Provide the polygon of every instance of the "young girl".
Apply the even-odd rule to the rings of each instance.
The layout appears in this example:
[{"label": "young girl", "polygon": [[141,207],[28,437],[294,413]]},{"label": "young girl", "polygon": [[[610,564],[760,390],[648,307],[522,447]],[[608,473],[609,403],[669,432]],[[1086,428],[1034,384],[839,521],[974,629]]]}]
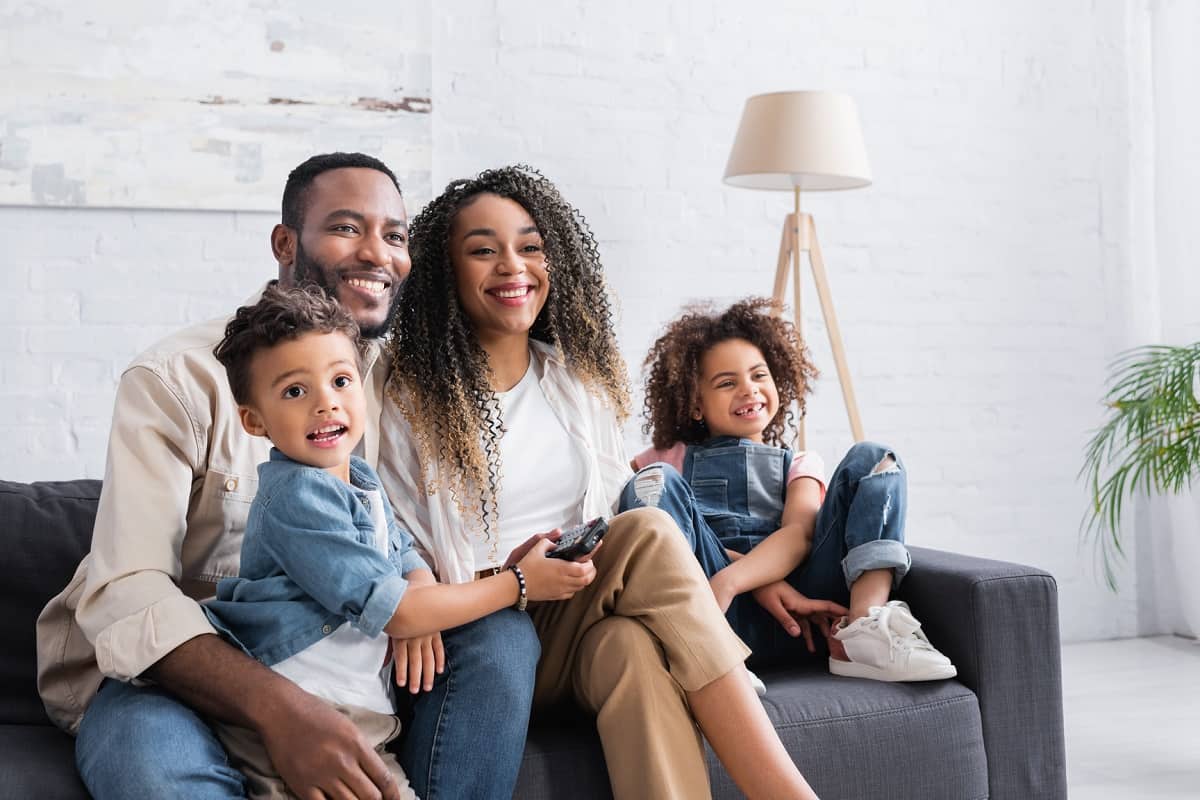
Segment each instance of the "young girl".
[{"label": "young girl", "polygon": [[771,313],[771,301],[749,298],[718,314],[695,307],[669,326],[649,353],[645,405],[653,447],[634,458],[635,475],[622,493],[621,510],[653,505],[669,513],[684,532],[733,628],[753,650],[751,666],[786,662],[816,650],[810,627],[814,620],[828,640],[830,669],[834,674],[890,681],[920,681],[952,677],[957,671],[947,658],[931,646],[905,603],[887,599],[909,569],[910,558],[903,539],[906,491],[904,467],[891,449],[872,443],[854,444],[826,485],[821,457],[811,452],[793,452],[783,446],[795,409],[803,415],[809,383],[817,374],[794,327]]},{"label": "young girl", "polygon": [[[403,523],[441,582],[477,583],[547,542],[531,535],[610,514],[630,474],[619,425],[627,404],[626,371],[616,343],[597,245],[581,216],[547,179],[527,167],[507,167],[451,183],[412,222],[412,270],[403,287],[392,339],[391,384],[381,423],[380,474]],[[752,798],[815,798],[787,752],[753,691],[742,662],[749,653],[727,625],[700,570],[671,519],[659,511],[640,509],[613,517],[591,564],[566,563],[582,577],[580,588],[556,601],[529,603],[522,630],[514,630],[508,647],[541,653],[532,683],[533,708],[546,712],[577,702],[594,713],[615,798],[708,797],[710,790],[699,726],[743,793]],[[490,742],[491,748],[514,747],[518,765],[524,742]],[[496,795],[511,796],[516,771],[498,788]]]}]

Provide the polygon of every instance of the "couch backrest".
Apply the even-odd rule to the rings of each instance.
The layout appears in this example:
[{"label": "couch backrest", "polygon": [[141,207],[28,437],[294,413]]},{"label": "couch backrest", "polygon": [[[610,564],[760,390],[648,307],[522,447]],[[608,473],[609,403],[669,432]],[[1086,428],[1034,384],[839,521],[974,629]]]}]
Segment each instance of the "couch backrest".
[{"label": "couch backrest", "polygon": [[36,656],[35,621],[48,600],[64,588],[89,548],[101,483],[96,479],[28,484],[0,481],[0,606],[0,698],[0,723],[22,724],[49,723],[36,690]]}]

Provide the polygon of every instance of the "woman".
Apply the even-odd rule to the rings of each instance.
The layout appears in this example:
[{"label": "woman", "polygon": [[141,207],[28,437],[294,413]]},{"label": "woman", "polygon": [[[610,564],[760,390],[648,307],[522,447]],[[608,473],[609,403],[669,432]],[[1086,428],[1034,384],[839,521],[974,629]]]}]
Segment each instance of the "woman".
[{"label": "woman", "polygon": [[[442,581],[466,582],[507,568],[532,548],[551,549],[555,529],[610,514],[630,473],[619,427],[628,407],[625,366],[618,352],[596,243],[582,218],[539,173],[525,167],[508,167],[454,182],[412,221],[412,271],[403,288],[392,343],[391,381],[383,421],[380,472],[398,515]],[[559,569],[578,580],[578,591],[528,606],[527,647],[541,649],[532,702],[541,711],[573,700],[595,713],[615,797],[707,797],[709,788],[698,724],[742,791],[754,797],[814,797],[770,725],[742,663],[749,652],[729,628],[698,565],[672,520],[658,510],[642,509],[615,516],[592,562],[563,562]],[[514,601],[537,592],[514,577]],[[514,743],[514,783],[523,743]],[[497,796],[510,796],[512,783],[497,787]]]}]

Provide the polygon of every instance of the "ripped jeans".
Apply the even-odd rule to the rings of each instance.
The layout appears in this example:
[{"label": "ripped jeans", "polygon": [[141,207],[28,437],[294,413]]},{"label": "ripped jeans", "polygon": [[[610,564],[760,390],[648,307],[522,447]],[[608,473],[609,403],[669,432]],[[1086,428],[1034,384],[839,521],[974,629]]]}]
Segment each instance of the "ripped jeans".
[{"label": "ripped jeans", "polygon": [[[700,445],[684,459],[684,475],[668,464],[653,464],[639,471],[623,490],[619,510],[653,505],[672,515],[709,578],[732,562],[725,549],[746,553],[778,528],[782,511],[786,464],[767,452],[780,449],[736,440],[716,442],[724,451]],[[849,604],[849,587],[866,570],[893,568],[893,587],[899,584],[911,563],[904,536],[907,485],[903,464],[890,448],[866,442],[853,445],[834,472],[817,517],[809,555],[784,579],[804,596]],[[735,631],[754,652],[748,662],[754,668],[811,658],[803,638],[792,638],[749,592],[736,597],[725,615]],[[778,495],[777,512],[767,519],[749,512],[763,510],[763,486]],[[823,637],[814,636],[818,657],[827,656]]]}]

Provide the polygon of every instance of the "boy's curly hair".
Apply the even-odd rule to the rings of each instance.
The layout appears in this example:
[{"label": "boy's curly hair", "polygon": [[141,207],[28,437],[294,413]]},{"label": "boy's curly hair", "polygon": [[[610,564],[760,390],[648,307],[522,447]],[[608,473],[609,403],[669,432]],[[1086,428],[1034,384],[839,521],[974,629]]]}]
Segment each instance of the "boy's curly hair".
[{"label": "boy's curly hair", "polygon": [[271,283],[255,305],[239,307],[227,324],[223,338],[213,350],[214,355],[225,367],[235,401],[242,406],[251,401],[251,362],[255,353],[285,340],[291,340],[312,332],[324,333],[341,332],[349,338],[358,352],[359,328],[355,320],[337,301],[330,298],[318,287],[310,285],[284,289],[276,283]]},{"label": "boy's curly hair", "polygon": [[412,220],[410,229],[412,269],[401,290],[390,342],[391,377],[387,390],[411,425],[416,436],[426,491],[432,494],[439,488],[432,480],[432,466],[439,462],[461,511],[474,514],[487,529],[495,515],[500,482],[501,409],[490,382],[491,372],[488,360],[459,301],[448,236],[457,213],[484,193],[514,200],[530,215],[543,239],[549,283],[547,300],[529,332],[532,338],[554,345],[571,371],[595,393],[606,396],[623,420],[628,414],[627,370],[616,343],[611,307],[594,236],[582,215],[562,198],[555,186],[534,168],[518,165],[484,171],[474,178],[453,181]]},{"label": "boy's curly hair", "polygon": [[699,401],[700,368],[703,355],[716,344],[732,339],[744,339],[761,350],[779,394],[779,410],[763,431],[764,443],[785,447],[785,432],[795,431],[795,422],[805,414],[805,397],[818,373],[794,325],[771,313],[781,310],[776,302],[763,298],[750,298],[736,303],[723,312],[714,312],[710,304],[698,304],[686,307],[682,316],[670,324],[652,347],[643,365],[646,373],[643,433],[651,436],[654,448],[666,449],[678,443],[695,444],[710,438],[706,423],[693,417],[692,413]]}]

